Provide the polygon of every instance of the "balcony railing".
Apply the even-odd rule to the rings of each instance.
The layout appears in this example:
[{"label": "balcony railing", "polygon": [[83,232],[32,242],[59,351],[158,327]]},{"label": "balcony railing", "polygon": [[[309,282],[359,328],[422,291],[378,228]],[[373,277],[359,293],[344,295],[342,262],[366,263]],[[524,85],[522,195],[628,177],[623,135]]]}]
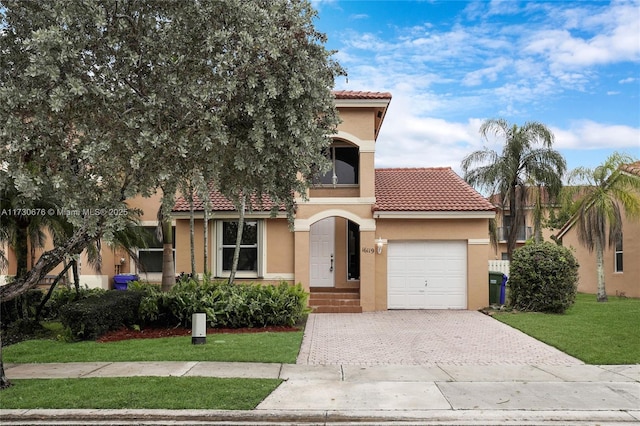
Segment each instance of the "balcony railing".
[{"label": "balcony railing", "polygon": [[[532,236],[532,227],[521,226],[517,228],[517,241],[524,241],[528,239]],[[499,241],[506,241],[508,240],[510,228],[508,227],[498,227],[498,233]]]}]

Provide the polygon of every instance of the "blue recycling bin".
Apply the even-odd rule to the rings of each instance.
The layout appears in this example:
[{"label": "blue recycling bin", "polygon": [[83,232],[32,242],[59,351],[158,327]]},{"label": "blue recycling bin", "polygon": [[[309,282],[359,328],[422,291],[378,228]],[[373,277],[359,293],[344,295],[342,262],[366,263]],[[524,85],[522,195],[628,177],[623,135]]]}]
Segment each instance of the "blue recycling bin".
[{"label": "blue recycling bin", "polygon": [[503,274],[503,277],[500,290],[500,304],[503,305],[505,304],[506,298],[506,284],[508,280],[508,276]]},{"label": "blue recycling bin", "polygon": [[138,276],[134,274],[118,274],[113,277],[114,285],[114,289],[117,290],[127,290],[128,288],[128,284],[129,282],[138,280]]}]

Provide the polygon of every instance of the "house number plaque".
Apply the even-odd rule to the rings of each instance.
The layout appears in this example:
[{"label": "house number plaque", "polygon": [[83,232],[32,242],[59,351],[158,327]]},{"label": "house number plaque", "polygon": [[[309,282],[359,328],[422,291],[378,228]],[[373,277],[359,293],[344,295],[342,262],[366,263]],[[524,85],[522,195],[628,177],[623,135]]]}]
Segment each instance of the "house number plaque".
[{"label": "house number plaque", "polygon": [[362,250],[363,253],[372,254],[376,253],[374,248],[369,248],[363,247]]}]

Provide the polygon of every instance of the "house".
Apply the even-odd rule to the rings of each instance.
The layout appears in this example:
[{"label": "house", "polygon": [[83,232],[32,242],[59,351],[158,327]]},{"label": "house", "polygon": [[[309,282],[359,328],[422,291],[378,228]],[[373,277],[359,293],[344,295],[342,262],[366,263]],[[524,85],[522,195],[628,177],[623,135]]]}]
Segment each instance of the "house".
[{"label": "house", "polygon": [[[522,247],[527,240],[534,237],[535,227],[535,221],[534,217],[536,198],[540,193],[540,203],[542,210],[541,236],[544,241],[550,241],[555,234],[554,229],[544,226],[552,211],[554,214],[560,212],[560,205],[552,201],[544,187],[540,188],[534,187],[528,187],[527,196],[526,200],[523,206],[523,221],[517,228],[517,236],[515,249]],[[489,260],[508,260],[507,249],[507,245],[512,219],[508,199],[503,203],[500,194],[493,194],[487,199],[496,207],[496,216],[497,236],[498,246],[497,250],[491,247],[489,251]],[[518,187],[516,193],[518,197],[522,188]]]},{"label": "house", "polygon": [[[309,304],[318,312],[356,312],[392,309],[478,309],[488,305],[487,251],[489,246],[488,223],[495,215],[495,207],[448,168],[375,169],[374,164],[377,138],[391,99],[390,93],[345,91],[337,91],[334,98],[342,120],[329,150],[333,167],[306,195],[297,199],[295,217],[291,227],[283,210],[272,217],[268,200],[261,208],[257,206],[247,211],[236,279],[263,283],[284,281],[301,284],[311,295]],[[204,272],[205,235],[209,252],[207,270],[215,277],[221,278],[229,275],[239,217],[232,204],[213,189],[210,194],[212,206],[205,234],[203,203],[196,200],[194,241],[197,272]],[[108,288],[111,275],[118,273],[135,273],[153,282],[160,282],[162,249],[159,244],[138,251],[146,271],[138,271],[127,256],[118,252],[103,255],[103,271],[99,274],[83,264],[82,282],[90,281],[93,285]],[[172,212],[176,272],[190,272],[190,208],[184,198],[178,198]],[[143,226],[155,227],[159,198],[131,200],[130,205],[144,210]]]},{"label": "house", "polygon": [[[604,272],[607,295],[619,295],[640,298],[640,220],[631,220],[623,215],[622,227],[623,233],[622,238],[618,240],[613,248],[605,246],[603,254],[604,258]],[[557,237],[563,245],[572,249],[579,264],[579,273],[578,292],[597,294],[596,252],[590,252],[578,241],[577,230],[574,221],[569,221],[558,232]],[[640,161],[622,166],[624,172],[640,176]]]},{"label": "house", "polygon": [[[394,309],[476,309],[488,305],[487,263],[488,237],[488,221],[495,216],[494,206],[468,185],[449,168],[374,169],[376,140],[391,98],[389,93],[335,91],[336,103],[342,120],[330,149],[333,168],[317,185],[308,190],[308,200],[298,199],[294,222],[291,230],[283,211],[270,218],[270,204],[247,211],[237,277],[260,282],[286,281],[301,284],[311,293],[310,304],[319,312],[355,312]],[[232,205],[214,190],[210,195],[212,206],[207,232],[210,257],[209,269],[215,277],[229,276],[238,216]],[[176,271],[190,271],[189,206],[185,199],[178,199],[172,214],[175,221]],[[195,240],[196,252],[203,252],[203,204],[196,203]],[[203,271],[202,256],[198,256],[197,270]]]}]

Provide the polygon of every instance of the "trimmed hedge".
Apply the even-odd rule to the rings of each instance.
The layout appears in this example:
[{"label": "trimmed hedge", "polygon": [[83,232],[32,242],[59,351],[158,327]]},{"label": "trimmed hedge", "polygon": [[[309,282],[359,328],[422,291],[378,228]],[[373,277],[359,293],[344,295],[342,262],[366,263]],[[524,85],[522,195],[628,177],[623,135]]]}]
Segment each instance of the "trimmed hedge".
[{"label": "trimmed hedge", "polygon": [[62,324],[70,330],[73,339],[82,340],[95,340],[106,332],[118,329],[124,326],[131,326],[138,323],[138,311],[143,294],[142,292],[109,290],[100,295],[86,298],[75,303],[66,304],[60,308],[60,317]]},{"label": "trimmed hedge", "polygon": [[238,283],[230,285],[225,282],[212,282],[206,279],[201,283],[192,279],[180,280],[168,293],[161,293],[156,287],[133,284],[133,288],[143,289],[146,294],[140,304],[140,316],[143,323],[150,325],[176,325],[191,326],[192,313],[206,313],[208,322],[211,327],[230,328],[277,326],[291,326],[297,323],[307,311],[307,302],[308,294],[303,290],[301,284],[293,285],[283,282],[278,285],[264,285],[252,283]]},{"label": "trimmed hedge", "polygon": [[534,244],[529,244],[514,251],[510,265],[509,288],[509,304],[516,310],[558,313],[562,313],[574,303],[577,290],[578,274],[578,263],[569,249],[549,242]]}]

